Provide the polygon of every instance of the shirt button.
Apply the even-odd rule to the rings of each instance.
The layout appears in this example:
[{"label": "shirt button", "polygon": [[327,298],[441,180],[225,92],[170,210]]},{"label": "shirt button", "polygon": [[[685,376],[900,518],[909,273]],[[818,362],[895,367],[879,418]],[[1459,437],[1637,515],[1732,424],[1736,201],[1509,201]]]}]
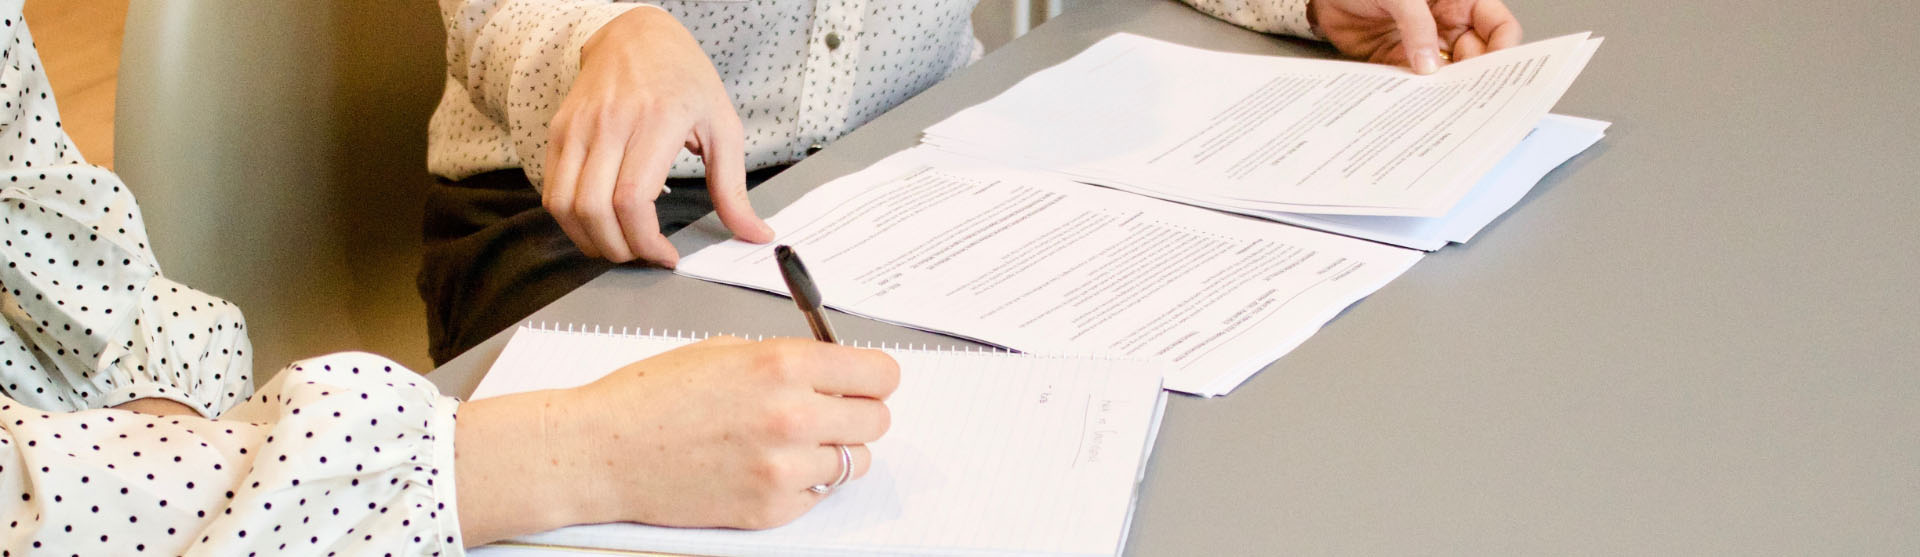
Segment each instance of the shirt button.
[{"label": "shirt button", "polygon": [[835,32],[829,32],[824,39],[825,45],[831,50],[836,49],[840,46],[842,41],[840,36]]},{"label": "shirt button", "polygon": [[806,149],[806,154],[810,156],[819,152],[824,149],[824,145],[817,143],[809,145]]}]

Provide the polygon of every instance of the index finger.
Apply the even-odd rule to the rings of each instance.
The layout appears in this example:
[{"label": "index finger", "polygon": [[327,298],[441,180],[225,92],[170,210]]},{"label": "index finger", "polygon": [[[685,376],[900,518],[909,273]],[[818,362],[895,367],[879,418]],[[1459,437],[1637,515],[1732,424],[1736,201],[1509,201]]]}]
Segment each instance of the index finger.
[{"label": "index finger", "polygon": [[774,231],[754,211],[750,203],[745,180],[744,157],[744,132],[729,103],[715,122],[709,124],[700,140],[702,151],[701,156],[706,167],[706,180],[713,205],[722,223],[740,239],[756,243],[765,243],[774,240]]},{"label": "index finger", "polygon": [[[658,216],[654,204],[666,180],[673,161],[682,148],[672,137],[672,132],[654,131],[634,134],[625,148],[625,157],[621,163],[619,183],[612,197],[617,222],[625,243],[634,255],[649,262],[671,268],[679,261],[678,252],[660,231]],[[672,126],[660,126],[657,130],[672,129]]]},{"label": "index finger", "polygon": [[585,158],[585,142],[569,124],[563,127],[550,127],[551,132],[544,162],[543,186],[541,190],[543,205],[560,226],[563,232],[587,258],[600,258],[600,252],[578,221],[574,197],[577,178]]},{"label": "index finger", "polygon": [[771,348],[784,356],[785,364],[794,368],[789,370],[804,378],[816,392],[827,395],[861,397],[883,400],[894,392],[900,382],[900,369],[898,363],[890,356],[879,350],[856,348],[807,339],[787,338],[765,341]]}]

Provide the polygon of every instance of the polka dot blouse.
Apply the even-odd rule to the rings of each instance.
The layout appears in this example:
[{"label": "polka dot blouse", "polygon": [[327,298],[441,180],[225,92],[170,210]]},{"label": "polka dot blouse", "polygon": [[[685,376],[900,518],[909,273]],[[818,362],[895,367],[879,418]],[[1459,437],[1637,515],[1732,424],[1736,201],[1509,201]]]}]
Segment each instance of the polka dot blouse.
[{"label": "polka dot blouse", "polygon": [[[712,60],[745,127],[746,164],[749,170],[799,161],[815,146],[825,145],[943,79],[980,55],[969,18],[976,0],[665,1],[656,6],[600,0],[440,0],[448,39],[449,80],[429,129],[429,168],[451,180],[500,169],[523,168],[533,183],[540,185],[548,125],[578,71],[581,46],[604,24],[631,8],[665,9],[689,28]],[[1305,13],[1307,0],[1183,0],[1203,12],[1258,31],[1312,37]],[[698,177],[705,171],[694,156],[684,150],[673,165],[673,177]]]},{"label": "polka dot blouse", "polygon": [[[61,127],[54,101],[21,12],[21,0],[0,0],[0,155],[0,311],[6,322],[0,329],[0,555],[283,555],[430,555],[460,553],[452,474],[455,403],[412,372],[372,354],[339,354],[296,363],[255,394],[244,319],[232,304],[165,279],[149,247],[139,209],[127,187],[111,172],[86,164]],[[169,399],[193,408],[199,415],[159,417],[105,408],[139,398]]]}]

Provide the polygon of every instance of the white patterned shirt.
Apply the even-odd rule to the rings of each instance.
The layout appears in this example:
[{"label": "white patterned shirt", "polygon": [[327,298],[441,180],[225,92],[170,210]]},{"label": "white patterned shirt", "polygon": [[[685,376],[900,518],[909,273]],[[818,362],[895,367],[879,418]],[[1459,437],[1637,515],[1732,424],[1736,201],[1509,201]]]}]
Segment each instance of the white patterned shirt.
[{"label": "white patterned shirt", "polygon": [[[18,0],[0,0],[0,173],[0,382],[0,555],[288,555],[436,555],[461,553],[454,495],[453,433],[456,404],[415,373],[372,354],[338,354],[297,363],[254,394],[245,321],[234,305],[165,279],[149,246],[141,214],[128,187],[109,171],[86,163],[64,131]],[[140,398],[161,398],[185,404],[200,415],[162,417],[106,408]]]},{"label": "white patterned shirt", "polygon": [[[749,170],[796,162],[815,146],[829,143],[953,73],[980,55],[969,18],[977,0],[670,0],[654,5],[595,0],[440,0],[446,30],[449,79],[429,128],[429,169],[438,175],[455,180],[498,169],[523,168],[534,185],[540,185],[548,125],[579,70],[581,48],[604,24],[631,9],[650,7],[668,11],[690,30],[712,60],[746,130],[746,165]],[[1183,0],[1201,11],[1257,31],[1314,37],[1306,18],[1307,0]],[[674,163],[671,177],[701,177],[705,169],[692,154],[683,151]]]}]

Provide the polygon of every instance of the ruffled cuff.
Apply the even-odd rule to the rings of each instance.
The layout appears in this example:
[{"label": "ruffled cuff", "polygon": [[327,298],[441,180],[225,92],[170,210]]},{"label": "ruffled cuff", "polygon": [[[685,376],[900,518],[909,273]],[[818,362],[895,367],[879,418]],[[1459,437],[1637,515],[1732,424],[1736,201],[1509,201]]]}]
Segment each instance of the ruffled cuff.
[{"label": "ruffled cuff", "polygon": [[404,547],[403,555],[458,555],[463,547],[458,523],[453,439],[458,399],[444,396],[417,374],[385,358],[367,353],[341,353],[300,361],[280,373],[261,394],[229,412],[226,419],[274,421],[273,433],[254,461],[253,477],[280,485],[257,482],[235,492],[235,508],[320,505],[328,522],[353,528],[328,548],[344,554],[380,554]]},{"label": "ruffled cuff", "polygon": [[141,398],[159,398],[178,402],[211,419],[249,397],[253,393],[251,346],[245,330],[245,320],[237,305],[155,275],[140,294],[139,313],[126,337],[113,339],[100,357],[104,373],[89,377],[104,393],[102,406],[116,405]]},{"label": "ruffled cuff", "polygon": [[157,416],[107,409],[70,413],[43,412],[0,397],[0,494],[0,521],[13,523],[0,538],[0,547],[93,548],[111,554],[246,555],[460,555],[453,439],[457,400],[442,396],[421,377],[383,358],[367,354],[342,354],[308,360],[294,366],[218,421],[182,416]]}]

